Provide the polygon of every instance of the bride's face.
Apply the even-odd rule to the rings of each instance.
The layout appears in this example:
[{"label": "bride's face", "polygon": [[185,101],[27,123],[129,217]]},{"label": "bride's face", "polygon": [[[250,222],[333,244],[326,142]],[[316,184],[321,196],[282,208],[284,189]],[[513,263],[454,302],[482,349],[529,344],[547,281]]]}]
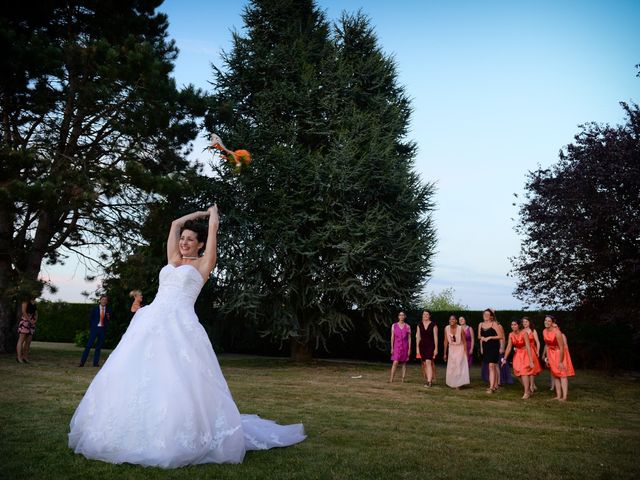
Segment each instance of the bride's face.
[{"label": "bride's face", "polygon": [[199,250],[204,246],[204,243],[198,241],[197,233],[193,231],[185,229],[182,233],[180,237],[179,244],[179,249],[182,256],[190,256],[194,257],[198,255]]}]

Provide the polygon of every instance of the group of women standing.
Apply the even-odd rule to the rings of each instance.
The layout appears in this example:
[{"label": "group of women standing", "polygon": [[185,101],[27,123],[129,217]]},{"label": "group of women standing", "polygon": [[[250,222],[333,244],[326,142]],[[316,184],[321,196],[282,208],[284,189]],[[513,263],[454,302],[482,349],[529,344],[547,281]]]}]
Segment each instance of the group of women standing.
[{"label": "group of women standing", "polygon": [[[470,383],[469,370],[472,364],[475,342],[477,338],[484,365],[487,369],[488,393],[496,392],[500,383],[502,369],[508,367],[507,360],[513,350],[513,374],[518,377],[523,387],[523,399],[528,399],[537,389],[534,378],[543,370],[539,358],[541,354],[541,341],[528,316],[522,318],[521,322],[513,321],[508,339],[491,308],[483,311],[483,320],[478,326],[476,338],[464,317],[451,315],[443,336],[443,359],[447,364],[445,381],[448,386],[457,389]],[[565,336],[560,330],[553,316],[546,315],[543,336],[545,346],[541,357],[550,370],[552,377],[551,389],[556,391],[556,400],[566,401],[568,392],[568,377],[575,375]],[[432,387],[436,375],[435,360],[438,354],[438,327],[431,319],[430,311],[424,310],[416,329],[416,358],[421,360],[421,368],[425,387]],[[398,321],[391,326],[391,359],[393,363],[389,381],[393,383],[398,366],[401,365],[403,383],[406,375],[406,366],[411,354],[411,327],[406,321],[406,312],[399,312]]]}]

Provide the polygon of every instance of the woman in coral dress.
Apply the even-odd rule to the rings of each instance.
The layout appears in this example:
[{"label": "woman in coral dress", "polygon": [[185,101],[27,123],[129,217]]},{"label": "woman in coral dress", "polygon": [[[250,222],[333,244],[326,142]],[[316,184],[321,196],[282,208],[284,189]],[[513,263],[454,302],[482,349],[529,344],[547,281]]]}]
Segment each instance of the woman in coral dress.
[{"label": "woman in coral dress", "polygon": [[398,315],[398,322],[394,323],[391,328],[391,356],[392,364],[389,383],[392,383],[394,379],[398,364],[402,363],[402,382],[404,382],[406,373],[406,365],[409,359],[411,348],[411,327],[405,322],[406,318],[406,313],[401,311]]},{"label": "woman in coral dress", "polygon": [[446,383],[449,387],[459,389],[461,386],[470,384],[469,370],[467,357],[468,355],[466,339],[463,328],[458,324],[455,315],[451,315],[449,319],[449,325],[445,327],[444,342],[444,353],[443,360],[447,363],[446,376]]},{"label": "woman in coral dress", "polygon": [[513,361],[513,374],[520,378],[524,390],[523,399],[529,399],[532,392],[530,386],[530,379],[534,374],[535,369],[534,356],[529,342],[528,335],[525,331],[521,329],[516,321],[511,321],[511,327],[512,331],[509,335],[508,342],[502,362],[506,364],[506,360],[513,347],[515,350]]},{"label": "woman in coral dress", "polygon": [[535,392],[537,389],[535,382],[535,378],[539,375],[542,369],[539,359],[540,349],[540,341],[536,330],[528,317],[523,317],[521,321],[523,331],[528,338],[533,357],[534,365],[534,371],[530,379],[530,387],[531,393]]},{"label": "woman in coral dress", "polygon": [[549,367],[553,376],[556,395],[556,400],[563,401],[567,401],[568,389],[568,377],[576,375],[572,363],[571,358],[564,339],[564,336],[557,325],[553,325],[555,320],[552,315],[546,315],[544,322],[545,328],[543,332],[543,336],[546,348],[546,354],[545,361]]}]

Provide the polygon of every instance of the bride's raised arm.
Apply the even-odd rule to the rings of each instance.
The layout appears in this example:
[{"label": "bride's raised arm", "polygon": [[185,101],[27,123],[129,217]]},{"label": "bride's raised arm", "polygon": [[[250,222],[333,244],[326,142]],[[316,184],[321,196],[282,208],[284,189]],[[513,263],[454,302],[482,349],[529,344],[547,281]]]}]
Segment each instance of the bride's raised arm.
[{"label": "bride's raised arm", "polygon": [[172,222],[167,242],[167,262],[174,265],[181,263],[181,256],[179,248],[180,230],[186,221],[191,220],[195,220],[199,218],[206,218],[209,212],[198,211],[186,215],[177,219]]},{"label": "bride's raised arm", "polygon": [[206,243],[204,253],[201,259],[200,265],[201,265],[200,271],[206,279],[207,278],[215,266],[217,261],[217,234],[219,226],[219,218],[217,205],[213,204],[204,214],[209,217],[207,242]]}]

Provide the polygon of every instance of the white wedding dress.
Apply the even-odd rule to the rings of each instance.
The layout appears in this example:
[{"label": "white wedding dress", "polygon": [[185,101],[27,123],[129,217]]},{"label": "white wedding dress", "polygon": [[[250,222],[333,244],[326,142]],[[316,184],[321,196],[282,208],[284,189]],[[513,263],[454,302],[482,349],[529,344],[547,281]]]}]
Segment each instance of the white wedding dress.
[{"label": "white wedding dress", "polygon": [[122,339],[93,380],[75,412],[70,424],[69,447],[88,458],[114,463],[129,463],[166,468],[205,463],[241,463],[247,450],[255,450],[292,445],[305,439],[303,424],[282,426],[254,415],[240,415],[229,390],[206,332],[199,322],[193,307],[205,280],[191,264],[175,267],[167,264],[160,272],[160,286],[154,301],[137,312]]}]

